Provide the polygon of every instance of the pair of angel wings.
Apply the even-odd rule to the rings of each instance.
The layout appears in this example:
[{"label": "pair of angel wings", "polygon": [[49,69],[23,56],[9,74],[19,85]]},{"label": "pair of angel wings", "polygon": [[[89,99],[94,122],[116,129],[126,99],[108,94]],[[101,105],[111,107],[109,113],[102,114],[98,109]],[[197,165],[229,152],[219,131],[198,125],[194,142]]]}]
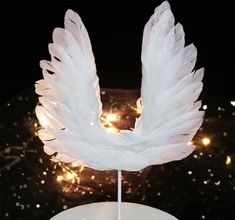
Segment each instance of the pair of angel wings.
[{"label": "pair of angel wings", "polygon": [[196,60],[197,50],[193,44],[185,47],[184,32],[181,24],[174,24],[174,17],[171,11],[169,3],[165,1],[157,8],[144,28],[142,51],[142,75],[141,97],[137,102],[137,106],[141,112],[140,118],[136,120],[134,131],[122,131],[118,133],[109,133],[99,120],[102,112],[102,104],[100,100],[100,91],[95,62],[89,37],[87,31],[78,14],[69,9],[65,15],[65,29],[57,28],[53,30],[53,43],[49,44],[49,52],[51,56],[51,61],[41,61],[40,65],[43,70],[43,79],[36,82],[36,93],[40,95],[39,100],[40,104],[36,108],[36,114],[43,128],[39,132],[39,136],[44,144],[44,149],[47,154],[57,153],[53,161],[76,162],[95,169],[102,170],[112,169],[134,171],[140,170],[150,165],[166,163],[175,160],[179,160],[186,157],[195,149],[195,145],[187,145],[202,124],[204,111],[198,111],[202,103],[197,100],[202,88],[203,69],[193,71]]}]

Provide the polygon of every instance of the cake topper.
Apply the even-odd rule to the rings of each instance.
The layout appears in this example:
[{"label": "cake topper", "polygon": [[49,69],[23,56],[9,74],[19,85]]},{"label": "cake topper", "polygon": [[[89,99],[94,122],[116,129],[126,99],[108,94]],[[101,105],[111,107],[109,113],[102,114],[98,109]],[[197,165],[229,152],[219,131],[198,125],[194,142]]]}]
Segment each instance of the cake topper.
[{"label": "cake topper", "polygon": [[53,43],[49,44],[49,52],[51,56],[51,61],[41,61],[40,65],[43,70],[43,79],[36,82],[36,93],[40,95],[39,100],[40,104],[36,108],[36,114],[43,128],[39,132],[39,137],[43,141],[45,152],[49,154],[58,153],[53,159],[54,161],[73,162],[99,170],[107,170],[111,169],[133,171],[138,171],[150,165],[161,164],[184,158],[194,150],[196,146],[188,144],[192,139],[202,123],[204,112],[199,110],[201,102],[197,100],[202,88],[203,68],[196,71],[194,69],[197,53],[196,47],[192,44],[185,47],[184,32],[181,24],[175,24],[174,17],[171,11],[169,3],[165,0],[155,11],[145,26],[144,30],[141,59],[142,63],[142,75],[141,96],[137,102],[137,107],[141,113],[140,117],[136,119],[134,130],[122,130],[118,133],[110,132],[100,123],[100,116],[102,112],[102,104],[100,98],[100,90],[92,48],[87,31],[79,15],[71,10],[67,11],[65,15],[65,28],[55,28],[53,32]]}]

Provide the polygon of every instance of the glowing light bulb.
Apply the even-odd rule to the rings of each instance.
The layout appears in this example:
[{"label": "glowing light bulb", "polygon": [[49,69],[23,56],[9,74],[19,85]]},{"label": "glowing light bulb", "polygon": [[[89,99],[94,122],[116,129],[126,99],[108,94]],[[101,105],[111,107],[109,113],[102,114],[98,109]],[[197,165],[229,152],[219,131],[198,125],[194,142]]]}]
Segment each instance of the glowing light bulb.
[{"label": "glowing light bulb", "polygon": [[208,145],[212,142],[211,141],[208,137],[204,137],[203,139],[202,137],[202,141],[203,145],[207,146]]}]

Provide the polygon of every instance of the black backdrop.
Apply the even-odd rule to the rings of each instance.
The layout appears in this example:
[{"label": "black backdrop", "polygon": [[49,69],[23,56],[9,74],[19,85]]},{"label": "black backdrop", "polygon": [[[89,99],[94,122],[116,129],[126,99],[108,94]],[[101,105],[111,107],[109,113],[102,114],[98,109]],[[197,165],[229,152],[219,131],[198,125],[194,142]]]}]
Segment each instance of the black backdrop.
[{"label": "black backdrop", "polygon": [[[144,25],[153,12],[154,8],[162,2],[158,0],[152,1],[98,1],[60,0],[54,1],[50,0],[46,1],[40,0],[31,1],[15,0],[1,0],[1,45],[0,49],[1,53],[1,103],[4,103],[19,92],[33,86],[35,81],[41,78],[41,71],[39,67],[39,61],[42,59],[49,59],[47,48],[47,44],[52,41],[51,36],[53,28],[63,26],[63,17],[66,9],[71,8],[79,13],[88,30],[92,43],[97,65],[97,69],[100,80],[101,87],[132,88],[139,88],[141,80],[141,67],[140,58],[142,35]],[[234,46],[234,2],[222,0],[218,1],[176,1],[170,0],[172,9],[177,21],[183,24],[186,34],[186,43],[194,43],[198,49],[198,61],[196,67],[205,66],[206,70],[205,74],[203,95],[230,100],[235,97]]]}]

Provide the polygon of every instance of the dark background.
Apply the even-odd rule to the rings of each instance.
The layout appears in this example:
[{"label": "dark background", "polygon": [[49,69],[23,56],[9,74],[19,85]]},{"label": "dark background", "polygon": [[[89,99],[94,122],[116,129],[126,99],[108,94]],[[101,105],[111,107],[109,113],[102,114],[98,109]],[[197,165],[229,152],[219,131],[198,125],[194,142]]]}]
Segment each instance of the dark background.
[{"label": "dark background", "polygon": [[[101,87],[132,88],[139,88],[141,81],[141,64],[140,59],[142,35],[143,29],[145,24],[154,10],[162,1],[78,1],[61,0],[53,1],[38,1],[6,0],[1,2],[1,45],[0,49],[1,53],[1,102],[2,104],[21,91],[33,86],[35,81],[42,78],[39,62],[42,59],[49,59],[49,55],[47,49],[47,44],[52,41],[51,36],[53,28],[58,27],[63,27],[63,19],[66,9],[70,8],[78,12],[88,30],[96,59],[97,69],[100,80]],[[222,0],[218,1],[176,1],[170,0],[171,6],[177,22],[183,24],[186,35],[186,43],[194,43],[198,49],[198,61],[196,67],[205,66],[206,70],[205,74],[203,96],[214,97],[219,99],[232,100],[235,96],[234,47],[234,2]]]}]

